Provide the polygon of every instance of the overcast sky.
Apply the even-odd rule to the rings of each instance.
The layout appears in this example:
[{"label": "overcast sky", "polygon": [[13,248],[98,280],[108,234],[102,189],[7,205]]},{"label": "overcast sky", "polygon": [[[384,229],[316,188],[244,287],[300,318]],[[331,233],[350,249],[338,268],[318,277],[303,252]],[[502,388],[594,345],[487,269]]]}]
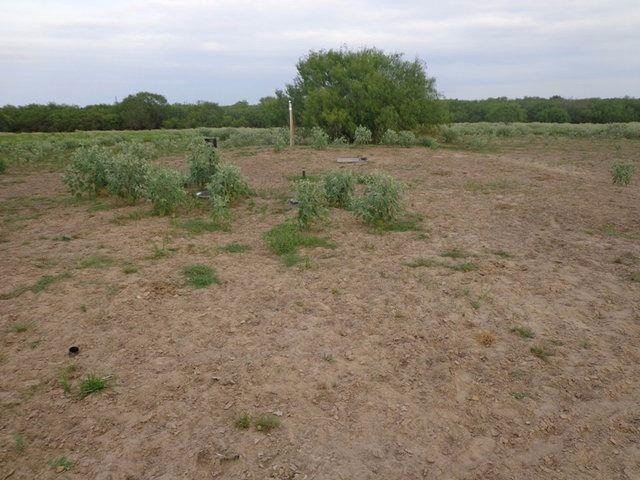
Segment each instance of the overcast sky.
[{"label": "overcast sky", "polygon": [[436,77],[438,90],[448,98],[472,98],[564,95],[568,97],[640,95],[640,0],[541,0],[513,1],[487,0],[429,1],[407,0],[259,0],[107,0],[0,0],[0,105],[53,102],[79,104],[110,102],[143,89],[165,95],[170,102],[214,101],[225,105],[243,99],[254,102],[294,79],[296,61],[311,49],[374,46],[389,52],[403,52],[409,60],[417,56],[426,61],[429,74]]}]

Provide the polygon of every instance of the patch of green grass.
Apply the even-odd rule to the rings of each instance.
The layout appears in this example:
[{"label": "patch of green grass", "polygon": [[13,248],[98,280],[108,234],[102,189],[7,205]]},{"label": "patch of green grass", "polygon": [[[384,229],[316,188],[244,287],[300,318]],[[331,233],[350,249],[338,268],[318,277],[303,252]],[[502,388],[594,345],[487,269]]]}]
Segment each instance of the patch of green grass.
[{"label": "patch of green grass", "polygon": [[511,392],[511,396],[518,400],[521,400],[527,397],[528,396],[526,392],[520,391],[513,391],[515,392]]},{"label": "patch of green grass", "polygon": [[132,274],[138,272],[138,267],[135,265],[131,263],[125,263],[122,268],[122,272],[125,274]]},{"label": "patch of green grass", "polygon": [[183,271],[188,283],[195,288],[204,288],[213,284],[217,284],[221,283],[216,274],[214,269],[205,265],[191,265],[184,268]]},{"label": "patch of green grass", "polygon": [[516,326],[512,328],[511,327],[511,332],[518,334],[520,337],[525,338],[534,338],[535,334],[532,330],[527,327],[520,326]]},{"label": "patch of green grass", "polygon": [[11,291],[0,295],[0,300],[5,300],[17,297],[28,291],[35,293],[40,293],[52,284],[60,280],[71,276],[68,272],[64,272],[57,275],[47,275],[43,276],[37,281],[33,285],[17,287]]},{"label": "patch of green grass", "polygon": [[64,471],[69,471],[74,466],[74,462],[68,458],[64,456],[53,459],[50,463],[50,465],[55,468]]},{"label": "patch of green grass", "polygon": [[258,431],[267,432],[281,426],[281,420],[277,416],[270,414],[264,414],[254,419],[254,423],[255,427]]},{"label": "patch of green grass", "polygon": [[538,346],[531,347],[530,352],[535,356],[540,359],[544,361],[547,361],[549,357],[553,355],[553,353],[545,348],[546,347],[540,345]]},{"label": "patch of green grass", "polygon": [[425,258],[419,257],[410,262],[409,262],[404,265],[411,267],[411,268],[426,267],[430,267],[428,268],[434,267],[441,266],[441,263],[431,259],[427,259]]},{"label": "patch of green grass", "polygon": [[219,251],[230,253],[243,253],[251,250],[251,246],[235,242],[233,242],[226,245],[218,247]]},{"label": "patch of green grass", "polygon": [[132,221],[136,221],[153,216],[153,211],[149,210],[135,210],[129,213],[116,215],[111,219],[111,223],[118,225],[124,225]]},{"label": "patch of green grass", "polygon": [[96,393],[105,389],[108,385],[108,380],[104,377],[100,377],[96,375],[90,374],[81,381],[79,389],[79,396],[81,399],[86,397],[91,394]]},{"label": "patch of green grass", "polygon": [[456,259],[462,259],[471,256],[470,254],[463,250],[458,248],[452,248],[441,253],[440,256],[445,257]]},{"label": "patch of green grass", "polygon": [[177,226],[193,234],[198,234],[206,232],[225,231],[229,231],[229,223],[227,222],[217,221],[213,219],[199,218],[193,218],[182,221],[176,223]]},{"label": "patch of green grass", "polygon": [[24,437],[21,433],[15,433],[13,436],[14,444],[14,448],[17,452],[21,452],[25,449],[26,445],[26,441]]},{"label": "patch of green grass", "polygon": [[29,329],[30,325],[25,323],[17,323],[19,324],[15,324],[11,327],[11,331],[15,333],[23,333],[27,331]]},{"label": "patch of green grass", "polygon": [[387,231],[398,232],[413,231],[420,232],[423,230],[423,226],[421,224],[423,217],[418,214],[405,214],[404,217],[397,220],[384,223],[380,225],[380,231]]},{"label": "patch of green grass", "polygon": [[471,262],[464,262],[464,263],[452,265],[448,265],[447,267],[453,270],[461,272],[470,272],[478,269],[477,265]]},{"label": "patch of green grass", "polygon": [[300,247],[305,247],[311,248],[314,247],[335,248],[335,244],[324,238],[314,236],[303,230],[299,226],[292,222],[286,222],[272,228],[264,236],[266,244],[272,252],[281,257],[286,266],[291,266],[305,259],[297,253]]},{"label": "patch of green grass", "polygon": [[236,418],[236,419],[233,424],[237,427],[235,428],[244,429],[248,429],[251,425],[252,421],[252,417],[247,414],[243,414]]},{"label": "patch of green grass", "polygon": [[108,256],[104,255],[96,254],[97,255],[92,255],[85,258],[78,263],[78,268],[84,269],[85,268],[91,268],[98,269],[110,267],[114,265],[114,259]]},{"label": "patch of green grass", "polygon": [[113,203],[95,202],[95,203],[87,209],[88,213],[93,213],[101,211],[105,211],[115,209],[121,207],[117,204]]},{"label": "patch of green grass", "polygon": [[513,258],[513,256],[510,252],[503,250],[494,250],[490,252],[498,257],[505,258]]}]

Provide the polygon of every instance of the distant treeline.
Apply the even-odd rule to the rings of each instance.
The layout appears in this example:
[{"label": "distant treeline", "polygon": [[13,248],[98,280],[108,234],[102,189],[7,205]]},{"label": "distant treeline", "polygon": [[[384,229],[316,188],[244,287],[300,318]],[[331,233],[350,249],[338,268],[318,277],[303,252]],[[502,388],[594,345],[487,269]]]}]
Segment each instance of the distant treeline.
[{"label": "distant treeline", "polygon": [[[126,97],[123,101],[113,104],[90,105],[85,107],[58,104],[15,106],[8,105],[0,108],[0,132],[64,132],[80,130],[133,130],[167,128],[222,127],[275,127],[288,125],[287,99],[283,92],[277,91],[275,96],[264,97],[256,105],[243,101],[227,106],[222,106],[212,102],[199,102],[192,104],[168,103],[162,95],[144,92]],[[469,122],[611,123],[616,122],[640,122],[640,98],[586,99],[566,99],[559,97],[543,98],[527,97],[520,99],[494,98],[483,100],[465,100],[445,99],[438,101],[445,113],[442,117],[453,123]]]}]

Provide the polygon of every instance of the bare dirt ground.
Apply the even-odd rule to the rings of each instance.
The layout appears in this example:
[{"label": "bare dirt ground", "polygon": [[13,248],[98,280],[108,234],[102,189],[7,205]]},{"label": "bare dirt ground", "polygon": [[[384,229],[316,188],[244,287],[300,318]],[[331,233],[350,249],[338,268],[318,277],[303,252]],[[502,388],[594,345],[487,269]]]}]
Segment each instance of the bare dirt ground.
[{"label": "bare dirt ground", "polygon": [[[434,479],[640,479],[640,282],[640,191],[638,178],[627,188],[612,186],[608,172],[612,145],[560,140],[505,148],[496,153],[372,147],[363,151],[371,162],[354,170],[382,169],[407,182],[407,210],[422,214],[424,231],[374,233],[345,211],[332,210],[330,224],[321,230],[338,248],[308,250],[311,268],[287,267],[264,246],[263,233],[296,211],[286,203],[290,175],[336,168],[335,158],[349,152],[296,149],[277,154],[260,148],[226,151],[222,157],[237,162],[260,195],[235,209],[232,231],[191,234],[175,226],[175,219],[127,216],[148,206],[114,208],[110,199],[72,203],[65,193],[59,172],[11,170],[0,177],[2,232],[0,247],[0,479]],[[181,269],[195,262],[214,266],[223,284],[197,290],[186,285]],[[276,414],[282,425],[266,433],[233,425],[240,414]],[[77,385],[89,373],[109,377],[109,388],[80,400]],[[638,159],[639,143],[626,142],[614,156]],[[224,253],[217,248],[235,240],[251,247],[246,253]],[[66,472],[50,463],[61,456],[74,463]],[[478,268],[467,272],[448,268],[465,262]],[[511,329],[527,327],[534,336],[527,339]],[[78,344],[81,354],[69,359],[67,349]],[[40,288],[35,283],[47,274],[54,279]],[[457,248],[464,259],[441,256]],[[138,272],[124,274],[123,265],[134,264]],[[60,379],[67,376],[71,392],[65,393]],[[182,158],[167,158],[166,163],[183,166]],[[417,258],[427,266],[410,267]],[[85,265],[87,258],[106,260]]]}]

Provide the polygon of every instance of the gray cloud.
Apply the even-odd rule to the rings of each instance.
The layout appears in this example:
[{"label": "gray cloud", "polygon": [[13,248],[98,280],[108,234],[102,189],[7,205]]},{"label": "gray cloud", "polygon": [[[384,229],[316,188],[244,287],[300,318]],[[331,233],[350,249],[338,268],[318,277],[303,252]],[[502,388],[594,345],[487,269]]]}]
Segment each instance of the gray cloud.
[{"label": "gray cloud", "polygon": [[365,0],[344,1],[328,0],[227,0],[65,1],[5,0],[0,23],[0,104],[56,101],[81,104],[112,101],[134,91],[149,90],[165,94],[172,101],[214,100],[225,104],[242,99],[253,101],[280,88],[295,76],[295,62],[311,49],[372,46],[426,59],[430,74],[437,78],[439,90],[448,97],[479,98],[490,96],[559,95],[568,96],[640,96],[640,3],[636,0],[508,1],[492,0],[481,2],[466,0],[444,2]]}]

